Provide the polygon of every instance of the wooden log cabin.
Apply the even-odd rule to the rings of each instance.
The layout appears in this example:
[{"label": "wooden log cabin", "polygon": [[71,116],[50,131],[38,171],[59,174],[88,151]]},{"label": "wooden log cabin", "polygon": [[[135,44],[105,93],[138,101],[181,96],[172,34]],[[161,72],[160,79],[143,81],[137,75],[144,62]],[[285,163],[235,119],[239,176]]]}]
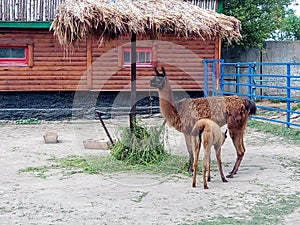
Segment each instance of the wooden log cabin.
[{"label": "wooden log cabin", "polygon": [[[0,112],[0,119],[26,119],[30,118],[45,119],[56,119],[69,117],[77,108],[83,115],[87,108],[100,107],[110,107],[119,91],[126,92],[130,91],[130,37],[109,41],[100,46],[99,40],[92,37],[83,40],[70,50],[66,51],[62,46],[49,28],[56,13],[56,8],[65,0],[1,0],[0,15],[0,93],[1,99]],[[187,92],[191,95],[198,96],[202,94],[203,84],[203,59],[220,59],[220,37],[214,37],[208,40],[202,40],[190,38],[179,38],[173,35],[166,35],[158,40],[150,40],[139,37],[136,43],[137,49],[137,93],[147,93],[140,96],[149,95],[149,81],[153,75],[153,66],[164,66],[176,90]],[[197,5],[214,10],[220,10],[222,1],[206,0],[190,1]],[[74,96],[79,93],[83,104],[74,106]],[[96,96],[97,104],[89,102],[90,96]]]}]

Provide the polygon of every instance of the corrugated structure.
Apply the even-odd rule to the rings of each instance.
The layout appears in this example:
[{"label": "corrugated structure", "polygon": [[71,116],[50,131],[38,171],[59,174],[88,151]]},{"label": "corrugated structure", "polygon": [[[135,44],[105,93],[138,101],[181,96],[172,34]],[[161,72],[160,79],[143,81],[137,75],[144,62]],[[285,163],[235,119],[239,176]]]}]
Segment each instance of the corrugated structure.
[{"label": "corrugated structure", "polygon": [[11,22],[13,21],[17,22],[24,21],[52,21],[56,14],[56,9],[60,4],[64,2],[64,0],[0,0],[0,21],[7,21]]},{"label": "corrugated structure", "polygon": [[[216,11],[218,7],[218,1],[216,0],[184,0],[191,3],[192,3],[192,4],[197,6],[201,8],[208,9]],[[219,2],[221,2],[220,0]]]}]

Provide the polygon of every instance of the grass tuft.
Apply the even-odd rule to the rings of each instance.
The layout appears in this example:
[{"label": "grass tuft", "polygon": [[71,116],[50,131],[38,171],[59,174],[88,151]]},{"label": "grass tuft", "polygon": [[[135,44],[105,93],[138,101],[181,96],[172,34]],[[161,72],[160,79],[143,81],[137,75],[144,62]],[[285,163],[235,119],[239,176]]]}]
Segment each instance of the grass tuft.
[{"label": "grass tuft", "polygon": [[36,119],[31,118],[29,119],[24,119],[16,120],[15,123],[19,125],[30,125],[37,124],[41,124],[41,121]]},{"label": "grass tuft", "polygon": [[269,225],[284,224],[284,216],[288,215],[294,212],[294,210],[300,207],[300,201],[299,192],[293,194],[287,195],[277,194],[271,193],[273,195],[267,194],[250,209],[249,213],[241,214],[234,213],[229,217],[222,216],[218,216],[203,220],[197,223],[193,223],[196,225],[223,225],[227,224],[242,225]]},{"label": "grass tuft", "polygon": [[131,172],[144,173],[166,175],[175,174],[179,174],[190,175],[186,172],[187,170],[187,164],[188,158],[184,156],[170,155],[166,156],[163,160],[158,163],[146,164],[148,165],[140,164],[129,164],[125,162],[118,160],[113,157],[109,155],[104,157],[94,156],[85,157],[79,156],[69,156],[65,158],[51,158],[52,164],[48,166],[33,167],[29,167],[19,170],[19,174],[20,173],[28,172],[36,174],[36,176],[44,179],[48,176],[51,176],[50,170],[63,170],[63,175],[72,175],[77,173],[98,174],[109,174],[113,173],[131,171]]},{"label": "grass tuft", "polygon": [[272,134],[278,136],[284,137],[285,139],[295,141],[295,145],[297,143],[300,143],[300,130],[298,129],[292,128],[286,129],[285,127],[267,122],[259,121],[251,119],[248,122],[248,127],[253,128],[258,131],[260,131]]}]

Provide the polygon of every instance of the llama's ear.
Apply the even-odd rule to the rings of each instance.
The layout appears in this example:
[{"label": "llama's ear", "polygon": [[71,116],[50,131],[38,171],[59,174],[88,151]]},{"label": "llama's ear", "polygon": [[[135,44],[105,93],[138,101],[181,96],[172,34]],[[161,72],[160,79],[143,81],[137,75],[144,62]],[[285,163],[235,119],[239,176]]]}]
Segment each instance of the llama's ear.
[{"label": "llama's ear", "polygon": [[161,67],[162,71],[162,75],[165,76],[166,76],[165,70],[164,67]]}]

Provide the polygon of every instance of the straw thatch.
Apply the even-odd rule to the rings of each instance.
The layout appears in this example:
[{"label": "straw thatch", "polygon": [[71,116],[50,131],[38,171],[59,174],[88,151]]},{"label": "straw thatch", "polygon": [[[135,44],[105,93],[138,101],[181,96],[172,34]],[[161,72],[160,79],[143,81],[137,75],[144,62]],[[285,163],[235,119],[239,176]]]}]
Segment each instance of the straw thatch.
[{"label": "straw thatch", "polygon": [[210,10],[200,8],[190,3],[179,0],[118,0],[109,4],[110,0],[67,0],[58,7],[56,16],[52,24],[50,29],[54,31],[54,35],[58,38],[60,43],[66,47],[70,47],[75,43],[84,39],[89,35],[94,35],[101,40],[107,40],[119,38],[129,35],[133,32],[139,36],[143,36],[155,39],[164,34],[173,34],[177,36],[186,38],[190,37],[204,40],[210,38],[217,36],[231,40],[240,38],[240,23],[236,18],[223,15]]}]

